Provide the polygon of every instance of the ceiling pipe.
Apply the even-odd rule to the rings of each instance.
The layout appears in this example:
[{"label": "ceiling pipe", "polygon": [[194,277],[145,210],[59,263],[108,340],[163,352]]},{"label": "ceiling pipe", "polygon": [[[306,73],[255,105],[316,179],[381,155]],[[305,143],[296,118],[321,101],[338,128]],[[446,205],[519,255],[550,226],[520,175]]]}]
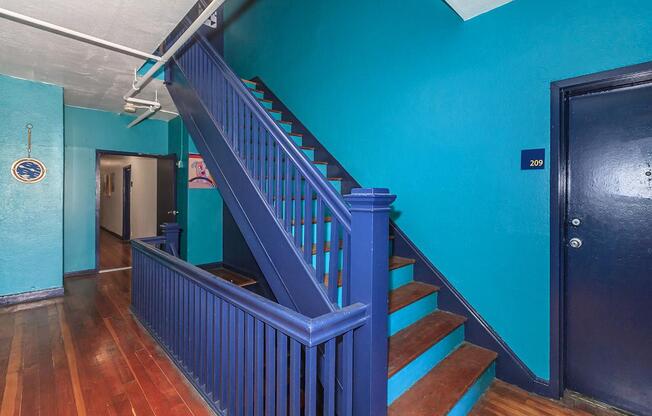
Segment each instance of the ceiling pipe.
[{"label": "ceiling pipe", "polygon": [[135,119],[132,122],[128,124],[127,128],[130,128],[138,124],[146,119],[150,117],[159,110],[160,110],[160,104],[156,105],[158,106],[149,106],[147,110]]},{"label": "ceiling pipe", "polygon": [[99,45],[128,54],[151,60],[160,61],[161,57],[112,42],[57,25],[34,18],[2,8],[0,8],[0,16],[5,18],[32,26],[41,29],[57,33],[64,36],[70,37],[90,43]]},{"label": "ceiling pipe", "polygon": [[203,24],[226,0],[213,0],[199,16],[194,21],[188,28],[145,74],[134,83],[131,89],[123,98],[126,100],[136,94],[152,77],[160,68],[168,62],[178,50],[186,43]]}]

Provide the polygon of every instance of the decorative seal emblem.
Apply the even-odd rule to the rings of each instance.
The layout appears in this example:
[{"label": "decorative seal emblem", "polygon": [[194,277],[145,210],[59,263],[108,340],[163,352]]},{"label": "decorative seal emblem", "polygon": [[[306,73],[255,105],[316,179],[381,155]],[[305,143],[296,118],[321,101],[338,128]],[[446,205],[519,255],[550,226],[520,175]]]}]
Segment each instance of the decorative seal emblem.
[{"label": "decorative seal emblem", "polygon": [[39,160],[31,158],[22,158],[17,160],[12,164],[11,171],[14,178],[23,183],[36,183],[42,180],[45,176],[47,171],[45,165]]},{"label": "decorative seal emblem", "polygon": [[31,157],[31,131],[33,127],[31,124],[27,124],[26,127],[28,135],[27,153],[27,157],[16,160],[12,165],[11,170],[13,177],[17,180],[23,183],[36,183],[41,181],[45,176],[47,171],[45,165],[39,160]]}]

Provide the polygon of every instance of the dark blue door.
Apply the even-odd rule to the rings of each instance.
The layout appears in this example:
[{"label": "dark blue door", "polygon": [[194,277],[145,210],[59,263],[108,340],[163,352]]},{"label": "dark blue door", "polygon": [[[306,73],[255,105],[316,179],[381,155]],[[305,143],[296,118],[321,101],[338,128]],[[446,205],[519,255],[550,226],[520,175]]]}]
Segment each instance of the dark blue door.
[{"label": "dark blue door", "polygon": [[643,86],[570,98],[568,134],[568,190],[566,236],[566,351],[565,362],[566,388],[640,415],[652,415],[652,86]]}]

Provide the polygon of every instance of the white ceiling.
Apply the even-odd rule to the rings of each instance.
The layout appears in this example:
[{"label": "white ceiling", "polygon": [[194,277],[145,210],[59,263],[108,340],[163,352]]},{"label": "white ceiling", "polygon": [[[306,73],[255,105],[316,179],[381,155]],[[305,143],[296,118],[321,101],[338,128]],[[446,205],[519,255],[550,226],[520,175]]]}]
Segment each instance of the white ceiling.
[{"label": "white ceiling", "polygon": [[506,4],[513,0],[445,0],[456,12],[464,21],[468,20]]},{"label": "white ceiling", "polygon": [[[124,103],[122,97],[130,89],[134,70],[142,65],[144,59],[135,57],[45,31],[0,17],[0,73],[21,78],[51,83],[64,87],[64,102],[68,105],[120,112]],[[196,0],[44,0],[37,1],[13,0],[0,0],[0,7],[139,50],[150,53],[154,51],[194,4]],[[136,97],[152,100],[157,89],[163,110],[175,110],[167,91],[160,80],[152,80]],[[158,112],[157,118],[171,118],[167,114]]]}]

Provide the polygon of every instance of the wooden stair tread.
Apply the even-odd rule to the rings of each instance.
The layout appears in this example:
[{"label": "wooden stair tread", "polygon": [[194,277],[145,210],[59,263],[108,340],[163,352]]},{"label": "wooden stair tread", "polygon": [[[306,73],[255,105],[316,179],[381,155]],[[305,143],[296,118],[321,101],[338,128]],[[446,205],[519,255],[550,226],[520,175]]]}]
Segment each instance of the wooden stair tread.
[{"label": "wooden stair tread", "polygon": [[291,136],[303,137],[303,134],[299,133],[296,133],[292,132],[290,133],[286,133]]},{"label": "wooden stair tread", "polygon": [[270,103],[274,104],[273,103],[273,101],[261,98],[257,98],[258,101]]},{"label": "wooden stair tread", "polygon": [[440,289],[436,286],[420,282],[411,282],[394,290],[389,293],[389,313],[392,313],[405,307],[433,293],[437,292]]},{"label": "wooden stair tread", "polygon": [[484,372],[493,363],[497,356],[495,352],[470,344],[463,344],[433,369],[401,396],[392,403],[388,410],[388,416],[442,416],[447,414]]},{"label": "wooden stair tread", "polygon": [[299,145],[300,149],[307,150],[314,150],[317,148],[310,146],[300,146]]},{"label": "wooden stair tread", "polygon": [[416,263],[415,259],[406,258],[398,256],[391,256],[390,258],[389,265],[389,269],[392,270],[397,269],[404,266]]},{"label": "wooden stair tread", "polygon": [[466,322],[466,317],[442,311],[437,311],[428,315],[414,324],[402,330],[389,338],[389,356],[388,377],[391,377],[407,365]]},{"label": "wooden stair tread", "polygon": [[224,280],[228,281],[237,285],[243,287],[251,285],[256,284],[256,281],[250,278],[228,269],[222,268],[217,268],[213,269],[208,269],[207,271],[216,276]]}]

